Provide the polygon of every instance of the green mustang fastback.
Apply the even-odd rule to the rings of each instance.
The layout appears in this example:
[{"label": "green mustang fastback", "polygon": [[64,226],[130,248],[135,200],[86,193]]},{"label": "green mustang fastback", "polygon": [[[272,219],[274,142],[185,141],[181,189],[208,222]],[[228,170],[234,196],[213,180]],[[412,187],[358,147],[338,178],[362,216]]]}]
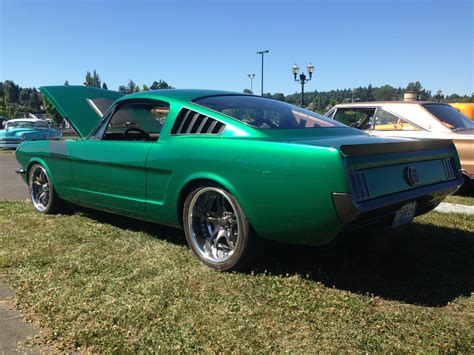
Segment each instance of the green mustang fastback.
[{"label": "green mustang fastback", "polygon": [[40,89],[82,138],[78,140],[23,142],[15,152],[21,168],[17,169],[28,185],[34,209],[42,213],[59,213],[65,201],[71,203],[182,228],[192,251],[205,264],[219,270],[237,269],[248,263],[252,255],[258,255],[254,244],[257,236],[275,241],[316,245],[326,244],[343,230],[375,225],[396,227],[409,222],[416,216],[432,210],[447,195],[455,191],[462,181],[457,153],[451,141],[377,138],[310,111],[268,98],[221,91],[189,90],[171,90],[149,91],[124,96],[116,92],[83,86],[53,86]]}]

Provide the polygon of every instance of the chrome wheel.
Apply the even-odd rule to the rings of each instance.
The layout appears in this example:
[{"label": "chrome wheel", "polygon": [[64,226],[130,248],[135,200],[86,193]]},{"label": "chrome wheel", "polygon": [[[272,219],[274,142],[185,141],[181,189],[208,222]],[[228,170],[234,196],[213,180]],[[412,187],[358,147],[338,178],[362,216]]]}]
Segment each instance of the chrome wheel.
[{"label": "chrome wheel", "polygon": [[52,186],[47,174],[46,170],[40,165],[34,165],[29,174],[29,187],[30,195],[34,208],[41,212],[45,212],[51,205],[53,191]]},{"label": "chrome wheel", "polygon": [[203,259],[213,264],[220,263],[224,263],[232,257],[240,242],[239,234],[241,230],[240,222],[236,212],[238,209],[226,191],[216,187],[204,187],[195,193],[190,202],[187,211],[187,233],[190,237],[191,246],[199,255]]}]

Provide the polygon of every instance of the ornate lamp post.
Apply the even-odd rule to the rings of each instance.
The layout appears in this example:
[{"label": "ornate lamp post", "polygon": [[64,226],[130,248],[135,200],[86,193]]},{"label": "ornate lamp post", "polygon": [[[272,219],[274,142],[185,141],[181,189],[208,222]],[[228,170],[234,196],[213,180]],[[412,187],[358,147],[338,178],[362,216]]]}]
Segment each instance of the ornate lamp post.
[{"label": "ornate lamp post", "polygon": [[250,89],[253,95],[253,80],[255,76],[255,73],[251,73],[253,74],[248,74],[248,76],[250,79],[251,84]]},{"label": "ornate lamp post", "polygon": [[264,55],[270,52],[268,51],[270,50],[264,50],[262,51],[258,51],[257,54],[260,55],[261,55],[261,96],[263,96],[263,89],[264,71]]},{"label": "ornate lamp post", "polygon": [[292,68],[292,71],[294,76],[294,80],[299,83],[301,84],[301,107],[305,107],[304,100],[304,86],[307,82],[311,80],[314,72],[314,67],[310,62],[307,67],[307,71],[309,75],[308,79],[303,71],[299,76],[299,80],[297,77],[299,70],[299,68],[296,63]]}]

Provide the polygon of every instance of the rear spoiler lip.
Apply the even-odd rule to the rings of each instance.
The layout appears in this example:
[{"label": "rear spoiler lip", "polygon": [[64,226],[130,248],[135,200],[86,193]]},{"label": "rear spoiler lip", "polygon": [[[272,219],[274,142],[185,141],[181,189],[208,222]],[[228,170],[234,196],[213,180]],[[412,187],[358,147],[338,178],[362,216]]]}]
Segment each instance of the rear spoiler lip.
[{"label": "rear spoiler lip", "polygon": [[370,144],[341,145],[340,152],[345,156],[360,156],[382,154],[405,152],[413,151],[443,149],[450,147],[454,143],[449,139],[428,139],[424,140],[416,140],[404,142],[397,142]]}]

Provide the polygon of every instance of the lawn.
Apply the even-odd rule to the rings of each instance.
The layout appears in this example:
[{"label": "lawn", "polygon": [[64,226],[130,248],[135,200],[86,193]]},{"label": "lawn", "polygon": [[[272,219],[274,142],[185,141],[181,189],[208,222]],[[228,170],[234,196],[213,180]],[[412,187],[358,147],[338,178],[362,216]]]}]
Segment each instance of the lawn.
[{"label": "lawn", "polygon": [[466,205],[474,206],[474,197],[472,196],[463,196],[456,195],[452,196],[448,196],[443,202]]},{"label": "lawn", "polygon": [[260,260],[246,273],[222,273],[210,270],[197,262],[187,248],[182,231],[84,209],[69,215],[43,216],[33,212],[27,203],[1,202],[0,207],[0,270],[17,292],[17,307],[34,314],[44,329],[39,340],[40,345],[52,343],[59,349],[100,352],[171,351],[256,351],[445,352],[473,353],[474,349],[474,221],[472,217],[432,213],[416,219],[414,224],[402,230],[349,235],[334,247],[318,248],[264,244]]}]

